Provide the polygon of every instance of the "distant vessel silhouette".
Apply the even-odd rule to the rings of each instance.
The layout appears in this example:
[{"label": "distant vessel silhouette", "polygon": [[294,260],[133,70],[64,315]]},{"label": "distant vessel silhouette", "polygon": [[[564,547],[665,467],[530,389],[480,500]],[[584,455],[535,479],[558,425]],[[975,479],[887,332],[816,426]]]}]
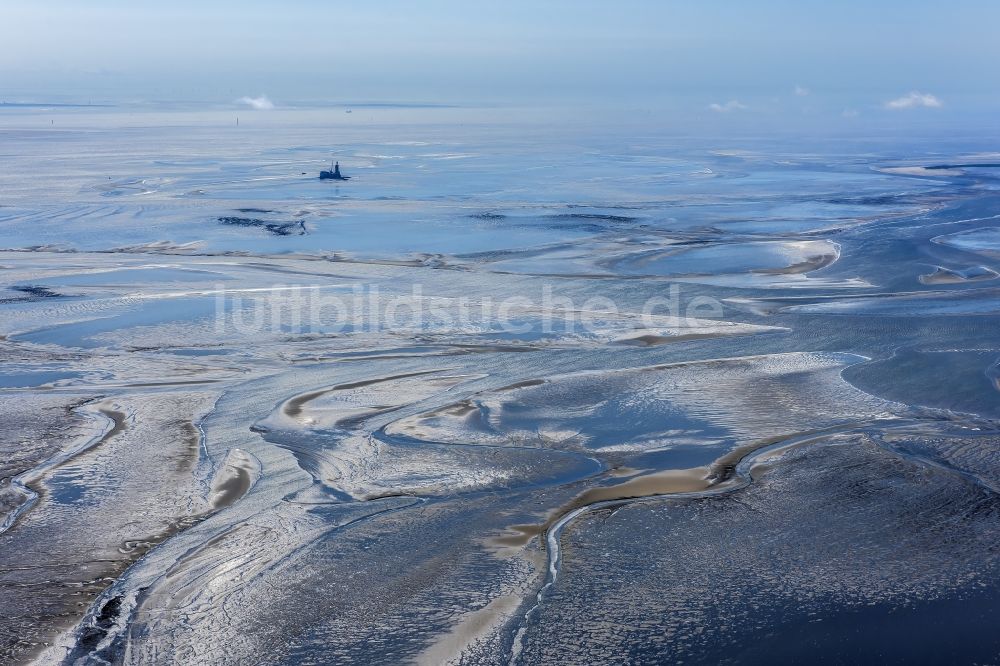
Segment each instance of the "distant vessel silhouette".
[{"label": "distant vessel silhouette", "polygon": [[344,176],[340,173],[339,166],[339,162],[335,162],[330,171],[321,170],[319,178],[321,179],[348,180],[351,176]]}]

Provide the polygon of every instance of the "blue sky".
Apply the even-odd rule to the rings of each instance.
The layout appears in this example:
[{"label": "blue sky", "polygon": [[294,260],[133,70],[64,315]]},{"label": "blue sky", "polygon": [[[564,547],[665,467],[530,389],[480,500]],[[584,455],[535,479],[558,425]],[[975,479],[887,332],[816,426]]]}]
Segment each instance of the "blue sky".
[{"label": "blue sky", "polygon": [[[846,111],[882,106],[894,99],[905,100],[897,110],[918,112],[962,106],[995,110],[1000,104],[998,84],[1000,1],[858,0],[760,0],[752,2],[589,1],[426,2],[311,0],[283,3],[254,0],[230,1],[3,0],[0,10],[0,97],[7,99],[171,99],[223,101],[264,94],[277,103],[307,100],[412,100],[461,103],[580,102],[683,99],[720,115],[751,112],[784,95],[823,100]],[[915,92],[941,102],[937,107],[922,97],[907,107],[905,98]]]}]

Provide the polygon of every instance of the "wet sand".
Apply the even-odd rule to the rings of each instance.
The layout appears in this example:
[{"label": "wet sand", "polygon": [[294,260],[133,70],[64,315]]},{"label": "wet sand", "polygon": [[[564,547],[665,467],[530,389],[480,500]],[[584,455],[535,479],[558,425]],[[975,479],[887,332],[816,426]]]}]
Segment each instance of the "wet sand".
[{"label": "wet sand", "polygon": [[938,285],[961,284],[969,282],[976,282],[996,279],[1000,274],[993,270],[982,266],[976,266],[959,270],[937,267],[933,272],[919,277],[921,284],[932,285]]},{"label": "wet sand", "polygon": [[46,476],[56,471],[61,466],[70,462],[77,456],[95,447],[101,446],[126,430],[128,417],[125,413],[105,407],[98,407],[97,412],[107,419],[108,423],[101,434],[87,438],[65,452],[61,452],[38,466],[13,478],[11,484],[23,497],[19,505],[10,510],[0,528],[0,534],[14,528],[19,520],[23,518],[39,501],[44,499],[45,489],[43,482]]},{"label": "wet sand", "polygon": [[330,393],[366,387],[385,382],[406,378],[437,373],[437,370],[431,370],[397,375],[342,384],[319,390],[306,393],[295,397],[287,401],[283,409],[285,415],[294,418],[301,415],[306,404]]},{"label": "wet sand", "polygon": [[218,510],[226,508],[241,498],[249,491],[259,474],[260,463],[247,453],[234,449],[230,453],[224,465],[217,474],[213,482],[209,502],[213,510]]}]

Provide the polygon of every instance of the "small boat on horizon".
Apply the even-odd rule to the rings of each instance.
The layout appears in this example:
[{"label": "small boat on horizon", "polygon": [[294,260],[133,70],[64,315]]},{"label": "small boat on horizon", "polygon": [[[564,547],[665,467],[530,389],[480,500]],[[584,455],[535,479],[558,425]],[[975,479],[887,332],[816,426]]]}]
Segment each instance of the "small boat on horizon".
[{"label": "small boat on horizon", "polygon": [[326,179],[341,180],[349,180],[351,176],[344,176],[340,173],[339,166],[339,161],[332,164],[330,171],[322,170],[319,177],[322,180]]}]

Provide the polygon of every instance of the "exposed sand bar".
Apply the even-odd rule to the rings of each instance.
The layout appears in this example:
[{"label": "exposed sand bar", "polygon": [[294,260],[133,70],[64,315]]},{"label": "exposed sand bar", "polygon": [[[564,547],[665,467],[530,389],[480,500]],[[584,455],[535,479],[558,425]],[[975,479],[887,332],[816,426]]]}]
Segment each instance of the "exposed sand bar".
[{"label": "exposed sand bar", "polygon": [[248,492],[260,474],[260,462],[250,453],[237,449],[232,449],[217,473],[213,481],[209,502],[213,510],[221,509],[229,506],[242,497]]},{"label": "exposed sand bar", "polygon": [[283,407],[283,412],[286,416],[294,418],[301,415],[306,404],[332,392],[360,388],[384,382],[435,373],[440,371],[435,369],[376,378],[337,385],[301,394],[288,400]]}]

